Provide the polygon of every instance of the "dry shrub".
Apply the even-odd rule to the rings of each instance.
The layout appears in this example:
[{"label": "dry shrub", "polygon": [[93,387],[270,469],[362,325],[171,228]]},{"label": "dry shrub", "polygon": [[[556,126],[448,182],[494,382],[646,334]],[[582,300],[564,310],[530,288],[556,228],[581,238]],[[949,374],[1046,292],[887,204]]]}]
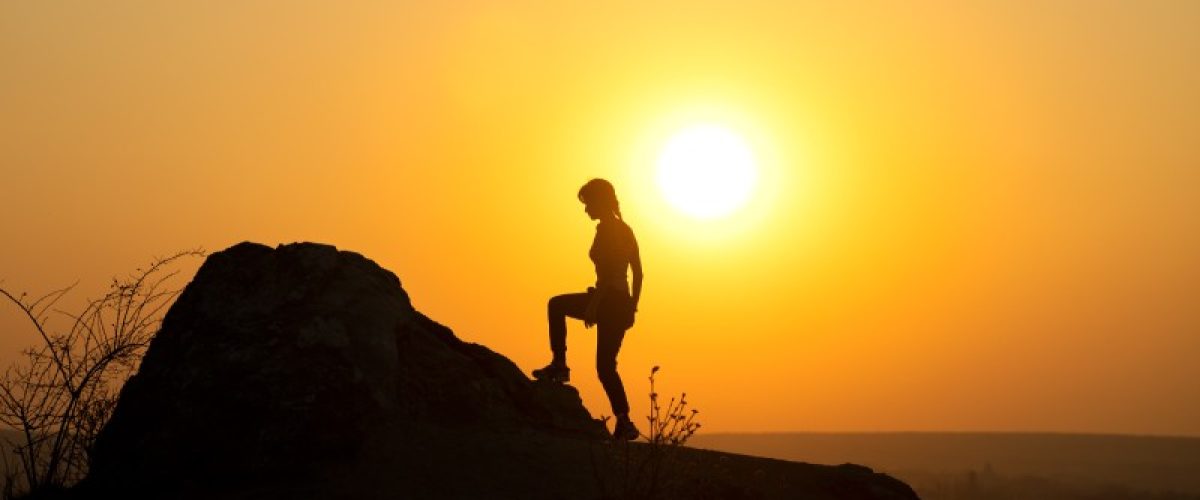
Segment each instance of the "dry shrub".
[{"label": "dry shrub", "polygon": [[[691,468],[677,457],[678,451],[702,425],[696,420],[699,411],[690,407],[684,392],[678,398],[672,397],[664,409],[656,389],[656,376],[661,367],[655,366],[650,371],[650,411],[648,417],[648,428],[642,435],[643,443],[632,443],[620,441],[607,448],[608,453],[602,453],[599,461],[593,452],[592,460],[594,475],[603,498],[627,500],[682,497],[692,475]],[[602,417],[606,424],[609,417]]]},{"label": "dry shrub", "polygon": [[171,268],[183,258],[204,256],[203,250],[189,250],[153,260],[147,268],[140,268],[126,277],[113,279],[106,294],[98,299],[89,300],[77,314],[54,307],[75,285],[52,291],[35,299],[0,288],[0,293],[19,309],[36,330],[40,343],[21,351],[23,356],[7,368],[0,380],[0,423],[17,431],[16,438],[6,438],[16,461],[5,455],[6,498],[21,494],[46,494],[69,487],[86,474],[95,438],[112,413],[120,389],[136,369],[150,340],[158,330],[164,313],[181,291],[170,282],[179,272]]}]

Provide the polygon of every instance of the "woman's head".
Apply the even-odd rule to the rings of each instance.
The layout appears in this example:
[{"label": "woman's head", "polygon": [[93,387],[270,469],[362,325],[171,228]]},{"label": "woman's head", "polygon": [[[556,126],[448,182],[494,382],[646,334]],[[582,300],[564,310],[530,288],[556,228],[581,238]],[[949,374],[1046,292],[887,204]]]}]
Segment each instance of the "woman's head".
[{"label": "woman's head", "polygon": [[613,214],[620,218],[621,214],[615,190],[611,183],[603,179],[596,178],[589,181],[582,186],[578,193],[578,199],[585,204],[585,210],[594,219],[598,219],[607,214]]}]

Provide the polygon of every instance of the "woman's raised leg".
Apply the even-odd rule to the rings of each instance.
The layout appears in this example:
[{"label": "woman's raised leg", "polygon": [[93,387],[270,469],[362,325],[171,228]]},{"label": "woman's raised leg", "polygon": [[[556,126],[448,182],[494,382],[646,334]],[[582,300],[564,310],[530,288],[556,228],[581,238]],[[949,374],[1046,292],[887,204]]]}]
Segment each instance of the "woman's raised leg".
[{"label": "woman's raised leg", "polygon": [[561,360],[565,365],[566,339],[566,317],[582,319],[587,307],[590,297],[588,293],[574,293],[572,294],[564,294],[553,297],[549,300],[547,308],[550,346],[556,362]]}]

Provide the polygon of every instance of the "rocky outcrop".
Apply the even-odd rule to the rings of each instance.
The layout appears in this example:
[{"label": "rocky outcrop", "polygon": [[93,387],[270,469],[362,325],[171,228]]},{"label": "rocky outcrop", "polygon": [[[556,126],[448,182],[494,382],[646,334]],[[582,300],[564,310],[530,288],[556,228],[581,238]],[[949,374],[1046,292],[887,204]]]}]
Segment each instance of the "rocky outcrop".
[{"label": "rocky outcrop", "polygon": [[[171,307],[137,374],[125,385],[111,420],[97,438],[90,475],[74,490],[77,497],[92,498],[593,498],[612,495],[612,480],[630,456],[655,456],[656,451],[632,445],[633,452],[614,453],[601,423],[591,418],[573,387],[531,382],[511,361],[485,347],[460,340],[450,330],[416,311],[397,277],[363,256],[324,245],[303,243],[270,247],[244,242],[210,256]],[[740,498],[802,494],[817,498],[916,498],[904,484],[864,468],[835,468],[679,449],[690,471],[706,471],[703,492],[724,491],[719,497]],[[752,489],[750,482],[770,476],[772,489]],[[679,484],[702,484],[684,475]]]},{"label": "rocky outcrop", "polygon": [[460,340],[450,330],[415,311],[397,276],[360,255],[325,245],[303,243],[272,248],[244,242],[209,257],[169,311],[137,374],[125,385],[113,417],[98,438],[89,486],[142,485],[153,491],[190,484],[237,483],[265,475],[294,474],[314,464],[352,457],[380,425],[393,420],[412,420],[499,430],[523,428],[603,437],[603,426],[590,418],[573,388],[559,386],[537,390],[512,362],[485,347]]}]

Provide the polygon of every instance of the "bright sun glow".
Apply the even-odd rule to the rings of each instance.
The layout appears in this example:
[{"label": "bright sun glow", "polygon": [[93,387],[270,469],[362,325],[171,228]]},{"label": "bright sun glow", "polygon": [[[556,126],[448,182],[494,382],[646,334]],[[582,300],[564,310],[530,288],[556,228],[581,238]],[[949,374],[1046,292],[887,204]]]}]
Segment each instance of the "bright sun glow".
[{"label": "bright sun glow", "polygon": [[688,127],[674,134],[662,150],[657,162],[657,180],[664,197],[677,209],[696,218],[707,219],[729,215],[748,201],[756,185],[758,174],[754,157],[747,143],[737,134],[725,127],[713,124],[702,124]]}]

